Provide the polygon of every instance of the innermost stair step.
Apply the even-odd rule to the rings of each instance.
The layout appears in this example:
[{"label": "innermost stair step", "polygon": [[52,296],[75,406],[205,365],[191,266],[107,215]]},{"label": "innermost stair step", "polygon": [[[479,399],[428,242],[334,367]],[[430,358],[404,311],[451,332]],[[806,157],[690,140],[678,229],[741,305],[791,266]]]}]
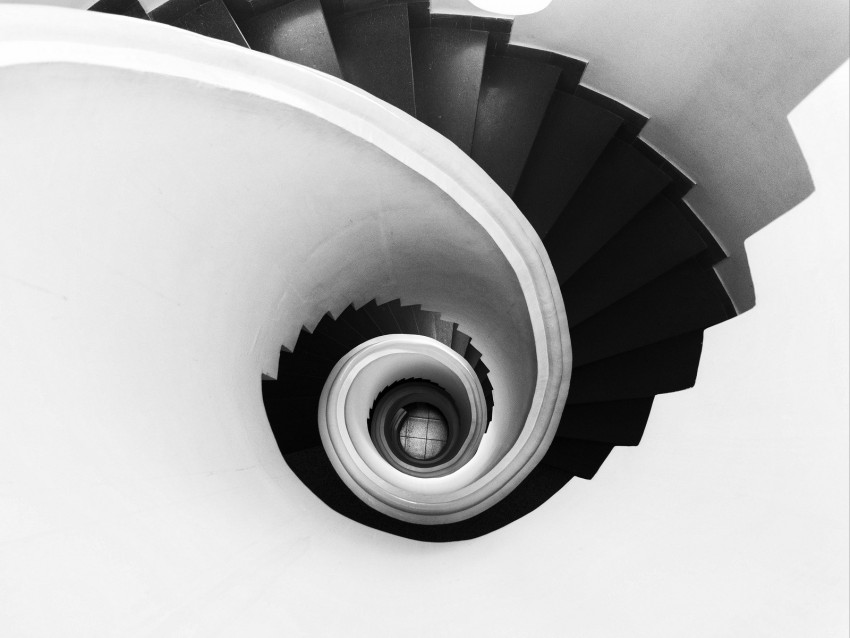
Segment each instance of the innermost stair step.
[{"label": "innermost stair step", "polygon": [[407,4],[394,4],[377,9],[339,16],[330,20],[328,25],[344,79],[377,97],[415,116],[415,104],[410,46],[410,35]]},{"label": "innermost stair step", "polygon": [[337,77],[342,75],[336,54],[319,0],[297,0],[270,10],[242,22],[242,29],[246,39],[252,48],[286,60],[316,69]]},{"label": "innermost stair step", "polygon": [[418,119],[446,137],[467,153],[471,151],[488,37],[488,32],[453,29],[430,28],[411,30],[411,45],[417,115]]}]

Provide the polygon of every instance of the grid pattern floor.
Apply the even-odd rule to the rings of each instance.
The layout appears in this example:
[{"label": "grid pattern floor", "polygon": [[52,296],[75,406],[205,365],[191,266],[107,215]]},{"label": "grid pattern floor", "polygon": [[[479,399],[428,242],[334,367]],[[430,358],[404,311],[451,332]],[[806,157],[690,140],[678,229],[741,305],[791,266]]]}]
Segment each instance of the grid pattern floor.
[{"label": "grid pattern floor", "polygon": [[411,457],[418,460],[428,460],[437,456],[446,446],[448,433],[446,421],[441,412],[429,404],[423,403],[416,403],[405,407],[408,414],[399,431],[399,438],[402,449]]}]

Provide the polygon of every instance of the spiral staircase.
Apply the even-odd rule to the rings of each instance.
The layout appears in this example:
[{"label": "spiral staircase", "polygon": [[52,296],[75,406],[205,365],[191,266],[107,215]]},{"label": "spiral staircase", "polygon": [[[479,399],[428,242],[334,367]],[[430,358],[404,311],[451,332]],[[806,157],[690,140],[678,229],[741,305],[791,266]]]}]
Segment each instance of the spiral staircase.
[{"label": "spiral staircase", "polygon": [[726,256],[710,232],[682,199],[694,183],[639,136],[648,119],[617,101],[579,84],[586,63],[553,53],[512,45],[510,20],[430,13],[428,2],[324,0],[267,1],[171,0],[147,14],[136,0],[100,0],[90,10],[156,21],[262,52],[336,76],[403,110],[449,139],[483,168],[513,201],[540,236],[554,268],[566,310],[573,349],[573,370],[568,399],[554,439],[537,465],[509,494],[486,510],[464,520],[437,525],[417,524],[376,511],[341,482],[321,442],[315,422],[323,387],[336,362],[349,350],[380,335],[415,334],[439,341],[462,356],[474,370],[487,401],[487,423],[499,399],[488,379],[487,353],[476,350],[460,325],[440,320],[438,313],[449,309],[404,305],[398,300],[349,308],[337,317],[325,315],[312,331],[304,328],[293,351],[282,350],[277,379],[263,380],[263,394],[269,421],[285,460],[305,485],[334,510],[373,528],[418,540],[447,541],[474,538],[504,526],[538,507],[574,477],[591,480],[614,447],[639,444],[656,395],[694,386],[705,329],[735,316],[735,309],[712,267]]}]

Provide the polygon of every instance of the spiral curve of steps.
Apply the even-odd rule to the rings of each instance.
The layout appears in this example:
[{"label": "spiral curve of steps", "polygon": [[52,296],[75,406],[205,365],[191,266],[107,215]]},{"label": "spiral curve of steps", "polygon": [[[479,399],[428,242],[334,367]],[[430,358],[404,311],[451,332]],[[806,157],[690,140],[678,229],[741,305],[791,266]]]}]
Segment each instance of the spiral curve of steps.
[{"label": "spiral curve of steps", "polygon": [[[278,379],[262,381],[267,413],[283,456],[296,475],[323,501],[338,512],[371,527],[417,540],[452,541],[478,537],[508,524],[540,506],[574,477],[592,479],[614,447],[639,444],[656,395],[690,388],[695,383],[704,330],[735,316],[735,309],[712,267],[727,256],[683,198],[694,183],[640,137],[644,116],[580,83],[586,63],[553,53],[510,44],[510,20],[431,14],[428,2],[383,0],[170,0],[148,14],[136,0],[100,0],[91,10],[153,20],[253,49],[342,78],[406,112],[445,136],[476,161],[511,198],[540,236],[557,275],[567,312],[573,349],[573,370],[569,395],[555,439],[538,465],[509,495],[484,512],[461,522],[431,526],[417,525],[382,515],[354,496],[339,479],[318,439],[315,410],[325,377],[337,358],[359,343],[382,334],[404,333],[431,336],[459,353],[473,366],[487,398],[488,420],[498,399],[487,379],[486,352],[477,352],[459,326],[438,319],[448,308],[423,309],[393,302],[349,308],[338,317],[324,316],[313,331],[304,330],[293,352],[282,352]],[[299,428],[277,427],[285,411],[287,423],[298,420]],[[420,328],[421,317],[430,316],[430,327]]]}]

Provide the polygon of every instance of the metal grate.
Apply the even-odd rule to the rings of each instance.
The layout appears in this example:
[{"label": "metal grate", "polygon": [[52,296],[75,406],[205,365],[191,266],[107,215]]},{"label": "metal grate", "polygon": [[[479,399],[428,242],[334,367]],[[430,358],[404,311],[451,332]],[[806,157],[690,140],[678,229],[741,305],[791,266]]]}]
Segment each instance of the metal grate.
[{"label": "metal grate", "polygon": [[439,410],[426,403],[415,403],[405,407],[407,415],[399,431],[399,438],[402,449],[412,458],[425,461],[434,458],[440,454],[447,444],[448,430],[445,418]]}]

